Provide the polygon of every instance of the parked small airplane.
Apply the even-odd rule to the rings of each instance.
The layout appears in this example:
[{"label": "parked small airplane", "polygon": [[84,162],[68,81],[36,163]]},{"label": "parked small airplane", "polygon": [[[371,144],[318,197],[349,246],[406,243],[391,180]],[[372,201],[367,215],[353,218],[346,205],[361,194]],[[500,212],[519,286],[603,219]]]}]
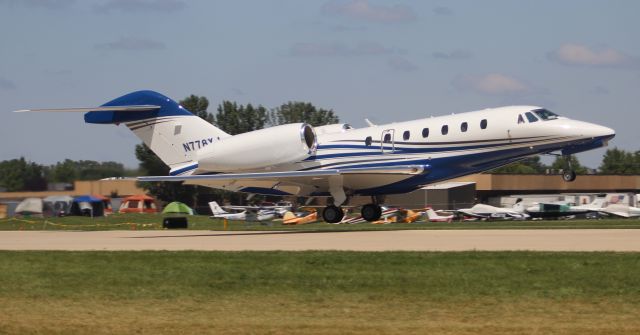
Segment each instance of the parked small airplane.
[{"label": "parked small airplane", "polygon": [[465,216],[473,218],[490,220],[494,219],[511,220],[509,219],[520,220],[524,220],[530,217],[528,214],[524,213],[525,209],[520,198],[512,208],[503,208],[482,204],[476,204],[470,208],[462,209],[458,209],[456,212]]},{"label": "parked small airplane", "polygon": [[220,218],[235,221],[261,221],[272,220],[275,216],[275,210],[263,209],[261,207],[249,206],[228,206],[232,210],[241,210],[238,212],[228,212],[221,208],[216,201],[211,201],[209,205],[213,215],[210,217],[215,218]]},{"label": "parked small airplane", "polygon": [[[86,123],[124,125],[132,131],[170,168],[170,176],[138,177],[142,181],[176,181],[239,192],[273,195],[292,195],[306,197],[331,197],[331,204],[324,208],[322,215],[325,221],[337,223],[345,216],[341,206],[352,196],[371,196],[372,202],[361,207],[361,214],[366,221],[377,221],[383,213],[380,204],[384,195],[409,192],[429,184],[488,170],[539,154],[558,152],[565,156],[605,146],[616,133],[609,128],[560,116],[544,108],[532,106],[511,106],[375,126],[358,129],[342,124],[313,127],[305,123],[286,124],[232,136],[188,111],[170,98],[153,91],[137,91],[112,100],[99,107],[59,109],[21,110],[43,112],[83,112]],[[574,181],[575,174],[569,166],[562,177],[567,181]]]},{"label": "parked small airplane", "polygon": [[310,211],[305,211],[298,215],[290,211],[286,212],[283,217],[283,224],[288,225],[297,225],[311,223],[317,221],[317,210],[314,209]]},{"label": "parked small airplane", "polygon": [[583,205],[574,206],[563,203],[539,203],[536,205],[526,208],[526,212],[533,218],[555,218],[579,215],[585,215],[589,213],[597,213],[604,207],[607,205],[605,195],[598,195],[591,203]]},{"label": "parked small airplane", "polygon": [[432,208],[426,208],[425,211],[427,218],[429,222],[447,222],[451,223],[454,217],[454,215],[453,214],[449,215],[440,215],[435,212]]},{"label": "parked small airplane", "polygon": [[640,208],[627,205],[623,204],[611,204],[597,211],[603,214],[621,217],[627,218],[636,217],[640,217]]}]

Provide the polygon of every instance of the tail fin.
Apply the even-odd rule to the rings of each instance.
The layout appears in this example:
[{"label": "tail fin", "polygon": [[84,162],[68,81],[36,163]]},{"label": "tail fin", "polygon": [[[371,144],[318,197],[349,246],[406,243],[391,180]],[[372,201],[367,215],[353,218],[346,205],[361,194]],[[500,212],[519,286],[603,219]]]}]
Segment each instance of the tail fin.
[{"label": "tail fin", "polygon": [[227,212],[222,209],[215,200],[211,202],[209,202],[209,205],[213,215],[226,214]]},{"label": "tail fin", "polygon": [[159,93],[152,91],[136,91],[107,102],[101,107],[124,106],[160,106],[156,109],[139,111],[123,110],[110,111],[106,110],[92,111],[85,114],[85,122],[103,124],[118,124],[123,123],[153,151],[162,161],[170,167],[172,175],[183,174],[194,171],[197,167],[197,151],[202,148],[230,135],[190,112],[173,100]]}]

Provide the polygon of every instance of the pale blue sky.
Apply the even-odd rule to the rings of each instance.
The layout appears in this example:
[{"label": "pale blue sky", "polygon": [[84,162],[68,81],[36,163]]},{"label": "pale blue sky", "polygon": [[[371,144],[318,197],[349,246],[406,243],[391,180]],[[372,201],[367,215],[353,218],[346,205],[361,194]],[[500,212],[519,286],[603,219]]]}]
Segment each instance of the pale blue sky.
[{"label": "pale blue sky", "polygon": [[[120,161],[130,167],[138,166],[133,151],[138,140],[124,127],[85,125],[81,115],[10,114],[15,109],[95,106],[134,90],[153,89],[178,100],[192,93],[209,97],[212,112],[223,99],[258,104],[271,108],[290,100],[308,101],[320,107],[333,109],[341,119],[357,127],[364,126],[364,117],[383,123],[513,104],[543,105],[562,115],[612,127],[618,132],[611,145],[634,151],[639,149],[640,61],[640,1],[378,1],[374,0],[302,1],[57,0],[0,0],[0,160],[24,157],[35,162],[49,164],[66,158]],[[587,166],[598,167],[603,149],[577,155]]]}]

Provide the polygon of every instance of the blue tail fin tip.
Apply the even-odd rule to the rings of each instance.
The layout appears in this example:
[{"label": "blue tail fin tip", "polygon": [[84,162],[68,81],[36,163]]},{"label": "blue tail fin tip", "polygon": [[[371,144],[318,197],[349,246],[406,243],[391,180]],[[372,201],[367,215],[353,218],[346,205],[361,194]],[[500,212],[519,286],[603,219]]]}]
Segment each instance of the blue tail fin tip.
[{"label": "blue tail fin tip", "polygon": [[149,90],[141,90],[132,92],[112,100],[101,106],[118,106],[141,105],[156,105],[162,108],[150,111],[130,112],[111,111],[107,112],[89,112],[84,115],[85,123],[109,124],[136,121],[159,117],[185,115],[185,116],[194,115],[182,107],[176,102],[160,93]]}]

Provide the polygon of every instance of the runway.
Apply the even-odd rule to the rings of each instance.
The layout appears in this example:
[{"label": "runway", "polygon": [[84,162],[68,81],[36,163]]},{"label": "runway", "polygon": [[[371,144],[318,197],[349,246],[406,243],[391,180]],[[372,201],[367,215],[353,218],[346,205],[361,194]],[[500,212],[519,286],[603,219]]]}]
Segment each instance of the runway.
[{"label": "runway", "polygon": [[189,250],[232,251],[252,250],[257,251],[279,250],[292,251],[315,250],[376,251],[465,251],[469,250],[490,251],[513,251],[520,250],[543,251],[609,251],[640,252],[640,229],[556,229],[552,230],[409,230],[387,231],[304,232],[210,231],[179,230],[139,231],[0,231],[0,250]]}]

